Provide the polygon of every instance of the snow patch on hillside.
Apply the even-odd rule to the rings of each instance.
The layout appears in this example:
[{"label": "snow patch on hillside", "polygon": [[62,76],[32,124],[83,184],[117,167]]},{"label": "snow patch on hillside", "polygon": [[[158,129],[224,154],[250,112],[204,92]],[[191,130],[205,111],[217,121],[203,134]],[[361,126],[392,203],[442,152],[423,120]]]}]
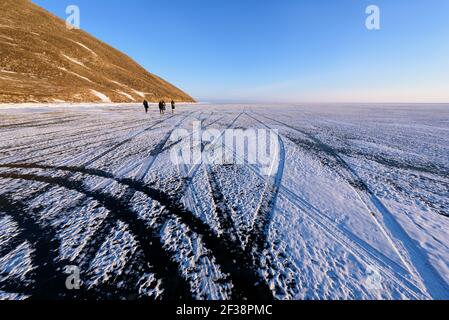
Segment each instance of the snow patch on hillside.
[{"label": "snow patch on hillside", "polygon": [[101,100],[101,101],[106,103],[107,102],[111,102],[110,98],[104,94],[93,89],[91,89],[91,92]]},{"label": "snow patch on hillside", "polygon": [[135,101],[135,100],[131,95],[126,93],[122,91],[116,90],[116,92],[124,96],[133,101]]},{"label": "snow patch on hillside", "polygon": [[[143,98],[145,98],[145,93],[134,89],[124,84],[114,80],[110,80],[111,82],[116,84],[122,87],[124,87],[129,90],[133,91],[136,95],[138,95]],[[132,96],[128,94],[123,92],[124,91],[120,91],[119,93],[126,96],[134,101],[136,100],[132,97]]]},{"label": "snow patch on hillside", "polygon": [[76,76],[84,80],[88,81],[92,83],[94,83],[93,81],[72,71],[70,71],[62,67],[57,67],[61,70]]},{"label": "snow patch on hillside", "polygon": [[0,35],[0,37],[1,37],[8,40],[13,41],[14,41],[14,39],[5,35]]},{"label": "snow patch on hillside", "polygon": [[143,99],[145,97],[145,93],[134,89],[130,89],[132,90],[138,95],[142,97]]},{"label": "snow patch on hillside", "polygon": [[62,54],[65,58],[72,62],[84,67],[87,68],[82,62],[74,58],[68,56],[64,54]]},{"label": "snow patch on hillside", "polygon": [[5,41],[0,41],[0,43],[12,46],[17,46],[17,44],[12,43]]},{"label": "snow patch on hillside", "polygon": [[87,50],[94,55],[97,56],[97,53],[96,53],[91,49],[85,45],[79,42],[72,40],[71,41],[73,42]]},{"label": "snow patch on hillside", "polygon": [[0,69],[0,72],[6,73],[15,74],[16,72],[3,69]]},{"label": "snow patch on hillside", "polygon": [[[124,87],[129,90],[133,91],[136,95],[138,95],[143,98],[145,97],[145,93],[134,89],[124,84],[114,80],[110,80],[111,82],[123,87]],[[133,99],[134,101],[134,98],[130,98]],[[126,94],[127,96],[129,95],[127,94]]]}]

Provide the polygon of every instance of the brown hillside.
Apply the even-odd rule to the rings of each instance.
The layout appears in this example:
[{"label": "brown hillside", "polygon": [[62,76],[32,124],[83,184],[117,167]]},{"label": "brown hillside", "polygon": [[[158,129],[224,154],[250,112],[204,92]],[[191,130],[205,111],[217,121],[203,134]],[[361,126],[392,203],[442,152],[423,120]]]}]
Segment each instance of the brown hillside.
[{"label": "brown hillside", "polygon": [[99,102],[109,100],[113,102],[140,102],[145,98],[150,101],[157,101],[161,99],[192,102],[192,98],[177,88],[160,78],[148,72],[129,57],[81,30],[70,30],[66,28],[65,22],[27,0],[0,0],[0,102],[18,103],[23,102]]}]

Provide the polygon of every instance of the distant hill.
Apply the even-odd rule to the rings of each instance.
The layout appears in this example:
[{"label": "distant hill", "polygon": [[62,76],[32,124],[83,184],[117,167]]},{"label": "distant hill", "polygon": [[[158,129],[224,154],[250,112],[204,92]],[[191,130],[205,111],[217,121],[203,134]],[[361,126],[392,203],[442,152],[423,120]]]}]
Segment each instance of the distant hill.
[{"label": "distant hill", "polygon": [[155,102],[161,99],[189,102],[195,101],[189,95],[155,75],[150,73],[126,55],[81,30],[68,30],[64,21],[27,0],[0,0],[0,102],[15,103],[32,102],[140,102],[145,98],[149,101]]}]

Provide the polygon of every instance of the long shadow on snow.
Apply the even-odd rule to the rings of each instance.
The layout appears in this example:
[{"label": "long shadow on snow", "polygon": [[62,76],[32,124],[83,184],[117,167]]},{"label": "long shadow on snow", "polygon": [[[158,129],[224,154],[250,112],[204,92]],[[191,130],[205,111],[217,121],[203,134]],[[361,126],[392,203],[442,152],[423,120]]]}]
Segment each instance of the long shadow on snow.
[{"label": "long shadow on snow", "polygon": [[[159,235],[153,230],[147,227],[144,222],[135,215],[126,205],[117,199],[99,192],[87,190],[81,182],[60,178],[45,177],[31,174],[1,173],[0,178],[42,182],[60,186],[67,189],[76,191],[85,195],[97,201],[110,211],[117,221],[123,221],[129,228],[139,243],[147,261],[149,261],[153,267],[153,273],[162,280],[165,286],[165,298],[170,300],[183,299],[190,299],[190,288],[178,271],[177,265],[172,261],[160,244]],[[44,277],[37,277],[41,281],[46,281],[48,273],[43,273]],[[46,256],[44,249],[40,256]],[[57,239],[54,234],[52,239]]]},{"label": "long shadow on snow", "polygon": [[[58,170],[97,176],[114,180],[146,195],[159,203],[166,208],[169,214],[177,217],[194,232],[201,235],[208,249],[210,249],[223,271],[231,275],[234,287],[233,298],[238,299],[257,299],[272,300],[273,296],[267,285],[255,270],[251,255],[237,247],[228,234],[218,237],[210,227],[186,209],[180,203],[178,199],[174,199],[161,191],[148,186],[141,182],[131,179],[122,179],[116,178],[111,174],[100,170],[75,167],[57,167],[34,164],[2,164],[0,167],[23,169],[29,169]],[[101,203],[104,207],[117,214],[119,218],[129,225],[131,230],[136,236],[140,236],[139,242],[144,246],[148,231],[152,236],[153,240],[152,245],[156,243],[160,244],[158,237],[150,228],[145,226],[145,221],[141,221],[122,201],[98,192],[86,190],[82,183],[61,178],[52,178],[39,176],[8,173],[9,174],[0,174],[0,178],[20,179],[55,184],[84,194]],[[158,271],[162,276],[155,272],[162,279],[171,278],[179,274],[173,262],[169,259],[164,263],[172,266],[169,272]],[[166,257],[166,253],[159,247],[157,251],[162,257]],[[174,194],[183,194],[181,189]],[[146,251],[150,255],[150,250]],[[174,298],[178,298],[175,294]]]},{"label": "long shadow on snow", "polygon": [[66,275],[63,272],[63,264],[58,259],[59,242],[55,230],[39,225],[33,218],[34,212],[31,212],[23,202],[14,200],[9,196],[5,195],[0,195],[0,211],[5,213],[12,218],[17,225],[19,230],[19,234],[11,240],[9,244],[1,251],[5,254],[13,250],[22,243],[28,242],[34,250],[32,250],[31,259],[35,268],[30,275],[34,280],[33,288],[28,288],[18,285],[12,281],[0,284],[0,288],[9,289],[19,289],[19,291],[12,291],[26,294],[39,299],[54,299],[59,297],[58,292],[64,292]]}]

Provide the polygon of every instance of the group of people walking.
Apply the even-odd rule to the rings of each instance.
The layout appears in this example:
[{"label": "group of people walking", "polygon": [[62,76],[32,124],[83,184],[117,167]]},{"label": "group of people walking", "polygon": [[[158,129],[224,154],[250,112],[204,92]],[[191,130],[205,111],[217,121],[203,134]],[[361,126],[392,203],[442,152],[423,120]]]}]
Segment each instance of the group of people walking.
[{"label": "group of people walking", "polygon": [[[166,104],[164,100],[161,100],[159,103],[159,107],[160,113],[161,115],[165,114],[166,108]],[[144,100],[143,102],[144,108],[146,113],[148,113],[149,108],[149,104],[147,100]],[[176,108],[175,103],[172,99],[171,104],[172,113],[174,113],[174,112]]]}]

